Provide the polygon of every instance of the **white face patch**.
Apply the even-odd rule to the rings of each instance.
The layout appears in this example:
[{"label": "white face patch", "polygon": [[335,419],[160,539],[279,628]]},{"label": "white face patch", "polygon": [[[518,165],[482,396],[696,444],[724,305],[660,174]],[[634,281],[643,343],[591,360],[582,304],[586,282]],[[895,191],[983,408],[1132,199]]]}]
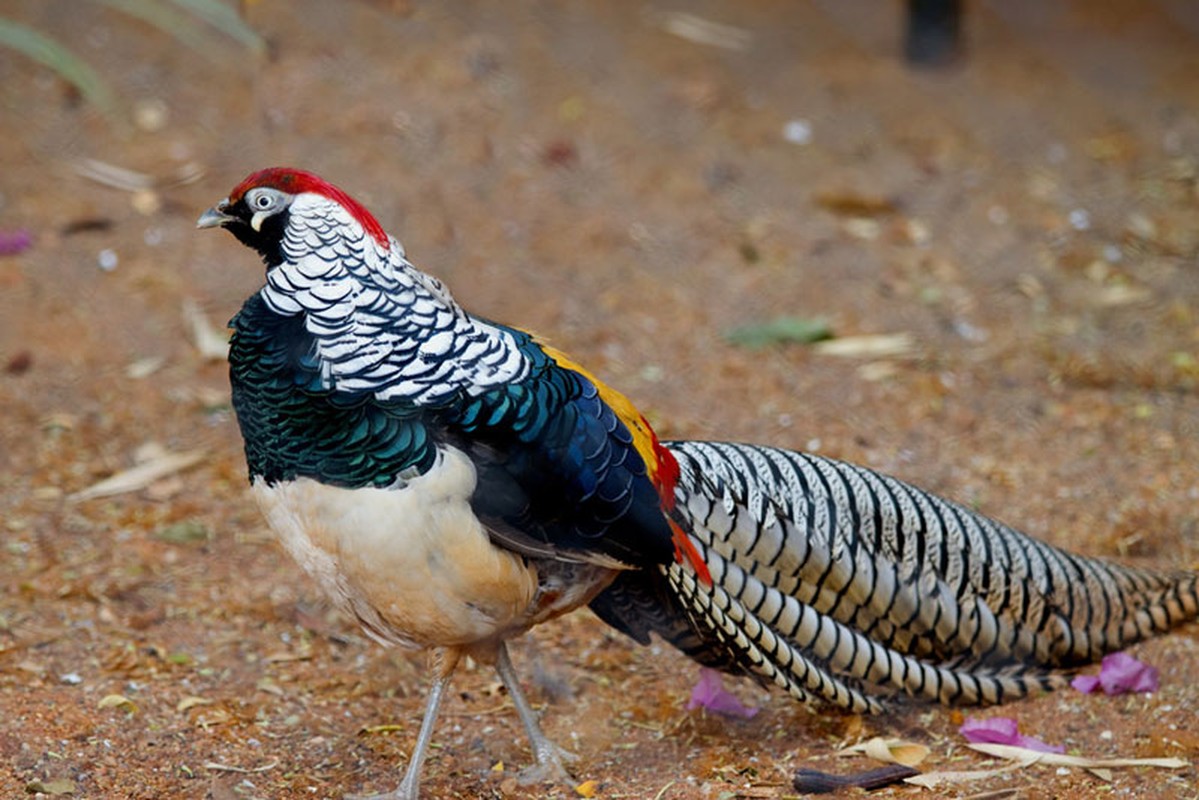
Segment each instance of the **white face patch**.
[{"label": "white face patch", "polygon": [[247,191],[244,197],[245,204],[255,212],[250,221],[251,227],[256,231],[260,231],[263,222],[268,218],[280,212],[292,202],[294,196],[276,189],[265,187],[256,187]]}]

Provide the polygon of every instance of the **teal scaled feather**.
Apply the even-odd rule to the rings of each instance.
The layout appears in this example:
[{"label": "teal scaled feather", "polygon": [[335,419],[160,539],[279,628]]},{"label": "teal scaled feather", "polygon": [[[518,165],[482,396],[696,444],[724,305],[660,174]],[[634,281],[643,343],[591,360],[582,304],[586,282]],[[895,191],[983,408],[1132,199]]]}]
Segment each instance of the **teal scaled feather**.
[{"label": "teal scaled feather", "polygon": [[250,475],[274,483],[305,477],[348,488],[391,485],[408,472],[422,473],[433,467],[437,450],[426,423],[431,411],[397,401],[379,404],[365,394],[340,393],[322,386],[319,367],[313,356],[313,343],[301,316],[280,316],[269,309],[258,293],[251,297],[230,324],[234,331],[230,346],[232,400],[242,432]]}]

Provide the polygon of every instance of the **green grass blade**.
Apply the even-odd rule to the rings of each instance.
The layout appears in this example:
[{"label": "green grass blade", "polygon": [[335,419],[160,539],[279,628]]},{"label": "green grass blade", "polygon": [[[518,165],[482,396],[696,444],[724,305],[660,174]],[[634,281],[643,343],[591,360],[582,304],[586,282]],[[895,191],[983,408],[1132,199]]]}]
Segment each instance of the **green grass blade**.
[{"label": "green grass blade", "polygon": [[171,6],[159,0],[96,0],[104,5],[141,20],[170,35],[183,45],[212,60],[219,63],[221,58],[214,48],[212,39],[203,32],[204,28],[188,16],[177,11]]},{"label": "green grass blade", "polygon": [[185,9],[259,55],[265,54],[267,48],[265,40],[247,24],[243,21],[240,15],[230,6],[218,0],[170,0],[176,5]]},{"label": "green grass blade", "polygon": [[50,68],[63,79],[77,88],[86,100],[94,105],[113,121],[119,121],[115,97],[107,85],[91,67],[58,42],[31,28],[0,17],[0,45],[16,51]]},{"label": "green grass blade", "polygon": [[725,339],[732,344],[753,349],[759,349],[777,344],[794,343],[809,344],[833,338],[834,334],[826,320],[820,319],[812,319],[789,316],[781,316],[765,322],[756,322],[729,330],[724,335]]}]

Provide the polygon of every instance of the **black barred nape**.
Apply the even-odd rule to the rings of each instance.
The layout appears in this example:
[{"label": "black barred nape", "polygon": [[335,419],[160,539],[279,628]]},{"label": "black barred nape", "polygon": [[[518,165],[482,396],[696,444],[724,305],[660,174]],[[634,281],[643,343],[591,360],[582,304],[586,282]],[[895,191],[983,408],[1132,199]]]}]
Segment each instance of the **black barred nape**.
[{"label": "black barred nape", "polygon": [[870,691],[895,691],[948,703],[993,703],[1063,683],[1055,669],[1078,666],[1199,615],[1199,579],[1192,573],[1171,574],[1126,567],[1063,552],[965,508],[871,470],[813,455],[767,447],[724,443],[668,442],[681,467],[676,506],[704,551],[715,585],[705,588],[676,565],[665,576],[682,602],[693,633],[716,641],[740,667],[788,689],[854,709],[870,707]]},{"label": "black barred nape", "polygon": [[408,260],[397,241],[384,246],[365,233],[349,209],[323,194],[308,192],[297,195],[290,205],[287,225],[280,244],[280,262],[269,270],[261,295],[269,308],[280,316],[302,316],[313,341],[325,388],[344,393],[370,393],[380,400],[404,400],[421,405],[431,405],[521,380],[528,372],[527,360],[517,347],[510,332],[466,314],[438,280],[417,270]]}]

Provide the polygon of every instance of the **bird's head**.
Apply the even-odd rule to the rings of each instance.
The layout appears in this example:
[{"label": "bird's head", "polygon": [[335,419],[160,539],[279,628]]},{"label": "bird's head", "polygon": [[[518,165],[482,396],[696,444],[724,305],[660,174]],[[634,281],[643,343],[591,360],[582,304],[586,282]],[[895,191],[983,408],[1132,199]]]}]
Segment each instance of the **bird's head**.
[{"label": "bird's head", "polygon": [[281,246],[292,217],[292,209],[298,203],[319,200],[336,203],[359,225],[364,233],[372,237],[383,247],[389,247],[389,238],[375,218],[359,203],[343,191],[313,173],[288,167],[272,167],[252,173],[235,186],[228,196],[203,213],[197,221],[197,228],[224,227],[243,243],[261,254],[268,267],[276,266],[284,260]]}]

